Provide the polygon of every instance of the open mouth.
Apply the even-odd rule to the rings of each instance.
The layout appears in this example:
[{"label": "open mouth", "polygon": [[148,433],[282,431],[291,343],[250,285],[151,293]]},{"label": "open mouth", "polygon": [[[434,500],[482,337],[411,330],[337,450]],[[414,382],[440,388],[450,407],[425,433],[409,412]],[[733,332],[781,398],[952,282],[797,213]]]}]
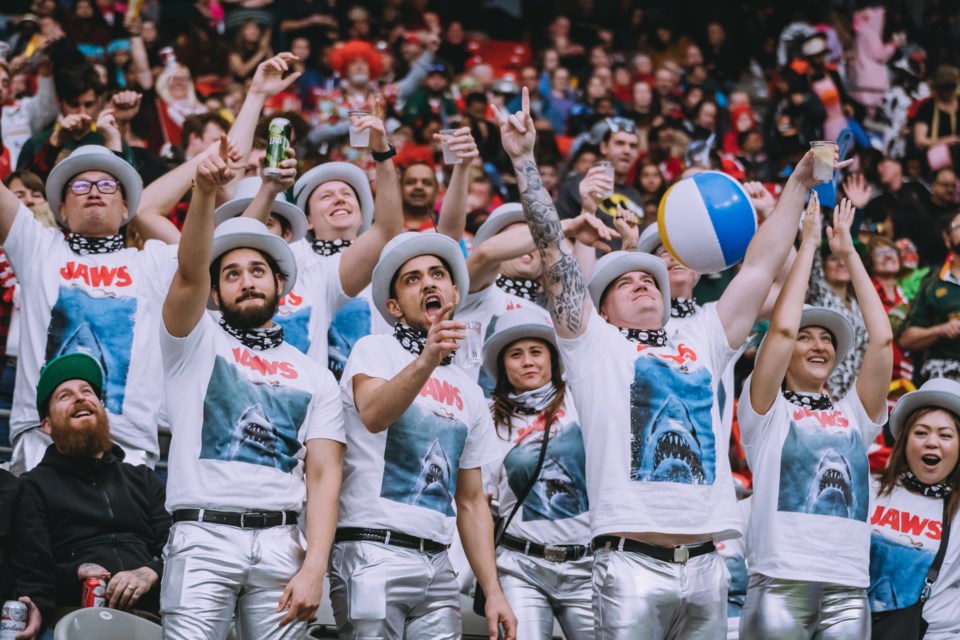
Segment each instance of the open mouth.
[{"label": "open mouth", "polygon": [[443,469],[438,464],[430,464],[425,475],[425,481],[427,485],[435,483],[441,483],[445,482],[445,474]]},{"label": "open mouth", "polygon": [[76,418],[80,418],[87,417],[94,415],[93,412],[87,409],[82,409],[72,414],[72,417]]},{"label": "open mouth", "polygon": [[337,218],[348,217],[353,213],[349,209],[337,208],[330,212],[330,218]]},{"label": "open mouth", "polygon": [[424,302],[423,304],[426,315],[431,318],[441,310],[443,306],[443,299],[437,294],[429,294],[424,298]]},{"label": "open mouth", "polygon": [[932,454],[921,456],[921,460],[925,465],[933,467],[938,465],[942,459],[940,457]]},{"label": "open mouth", "polygon": [[668,431],[658,438],[654,455],[654,466],[659,469],[661,465],[668,466],[686,466],[695,483],[702,485],[705,481],[705,474],[700,460],[687,440],[680,434],[674,431]]},{"label": "open mouth", "polygon": [[821,494],[828,489],[835,489],[844,493],[845,497],[849,492],[849,488],[843,476],[838,470],[830,469],[823,474],[820,481],[818,489]]},{"label": "open mouth", "polygon": [[814,356],[816,357],[810,357],[808,361],[813,364],[826,364],[827,361],[826,358],[818,356]]},{"label": "open mouth", "polygon": [[264,426],[256,423],[250,423],[244,426],[243,431],[245,439],[256,443],[265,446],[272,441],[272,435],[268,429]]}]

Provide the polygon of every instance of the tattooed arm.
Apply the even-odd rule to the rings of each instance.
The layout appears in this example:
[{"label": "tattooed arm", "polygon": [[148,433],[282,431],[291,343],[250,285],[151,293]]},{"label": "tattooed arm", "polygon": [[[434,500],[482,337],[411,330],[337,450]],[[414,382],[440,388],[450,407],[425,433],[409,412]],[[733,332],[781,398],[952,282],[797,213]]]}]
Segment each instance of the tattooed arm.
[{"label": "tattooed arm", "polygon": [[533,154],[535,131],[529,112],[529,94],[524,88],[522,96],[522,112],[509,116],[494,108],[501,127],[501,140],[514,165],[525,217],[542,260],[545,286],[556,331],[560,337],[570,339],[583,334],[587,325],[590,301],[584,279],[572,248],[565,240],[559,217],[553,202],[541,179]]}]

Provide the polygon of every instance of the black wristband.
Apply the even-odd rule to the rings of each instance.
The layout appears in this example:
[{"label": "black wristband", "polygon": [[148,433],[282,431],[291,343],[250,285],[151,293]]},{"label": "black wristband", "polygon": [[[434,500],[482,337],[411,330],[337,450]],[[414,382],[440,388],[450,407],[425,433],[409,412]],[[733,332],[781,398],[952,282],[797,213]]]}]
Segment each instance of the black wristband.
[{"label": "black wristband", "polygon": [[397,155],[397,151],[395,147],[392,143],[388,143],[388,150],[382,152],[372,151],[371,154],[374,161],[378,162],[382,162],[392,158]]}]

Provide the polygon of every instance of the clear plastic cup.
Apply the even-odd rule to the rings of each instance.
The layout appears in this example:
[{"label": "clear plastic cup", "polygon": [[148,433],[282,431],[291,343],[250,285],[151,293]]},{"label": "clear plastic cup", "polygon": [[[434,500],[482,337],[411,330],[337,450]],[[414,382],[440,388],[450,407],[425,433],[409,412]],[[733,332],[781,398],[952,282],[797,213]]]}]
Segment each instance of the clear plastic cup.
[{"label": "clear plastic cup", "polygon": [[613,163],[609,161],[600,161],[593,163],[592,167],[600,167],[604,169],[605,173],[609,179],[611,188],[602,193],[604,197],[612,196],[614,192],[613,187],[615,183],[615,175]]},{"label": "clear plastic cup", "polygon": [[349,134],[351,147],[360,148],[369,148],[370,130],[358,130],[355,125],[355,120],[360,117],[372,115],[369,110],[354,110],[349,112],[350,124]]},{"label": "clear plastic cup", "polygon": [[463,160],[454,152],[450,149],[449,144],[450,141],[456,132],[456,129],[445,129],[440,131],[439,130],[444,163],[448,165],[453,164],[462,164]]},{"label": "clear plastic cup", "polygon": [[811,143],[811,147],[814,153],[813,178],[820,182],[824,182],[832,180],[835,167],[835,153],[837,149],[837,142],[829,141],[815,141]]},{"label": "clear plastic cup", "polygon": [[466,322],[466,338],[464,342],[464,363],[468,366],[477,366],[483,364],[482,351],[483,341],[481,333],[481,322]]}]

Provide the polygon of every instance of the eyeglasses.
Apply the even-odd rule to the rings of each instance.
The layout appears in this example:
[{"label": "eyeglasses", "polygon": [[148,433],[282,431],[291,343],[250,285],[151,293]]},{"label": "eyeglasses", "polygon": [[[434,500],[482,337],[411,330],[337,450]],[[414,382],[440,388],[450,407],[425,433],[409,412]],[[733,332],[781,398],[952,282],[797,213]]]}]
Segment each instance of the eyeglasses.
[{"label": "eyeglasses", "polygon": [[636,123],[631,119],[620,117],[615,117],[611,118],[607,118],[606,122],[612,132],[620,132],[635,133],[636,129]]},{"label": "eyeglasses", "polygon": [[949,228],[951,231],[960,229],[960,221],[958,221],[950,224]]},{"label": "eyeglasses", "polygon": [[884,249],[876,249],[873,253],[874,259],[879,260],[890,258],[899,258],[899,254],[897,250],[888,248]]},{"label": "eyeglasses", "polygon": [[100,194],[112,194],[117,192],[120,186],[119,181],[110,179],[102,179],[97,181],[81,180],[77,180],[68,184],[70,191],[76,195],[85,195],[91,192],[92,188],[95,186]]}]

